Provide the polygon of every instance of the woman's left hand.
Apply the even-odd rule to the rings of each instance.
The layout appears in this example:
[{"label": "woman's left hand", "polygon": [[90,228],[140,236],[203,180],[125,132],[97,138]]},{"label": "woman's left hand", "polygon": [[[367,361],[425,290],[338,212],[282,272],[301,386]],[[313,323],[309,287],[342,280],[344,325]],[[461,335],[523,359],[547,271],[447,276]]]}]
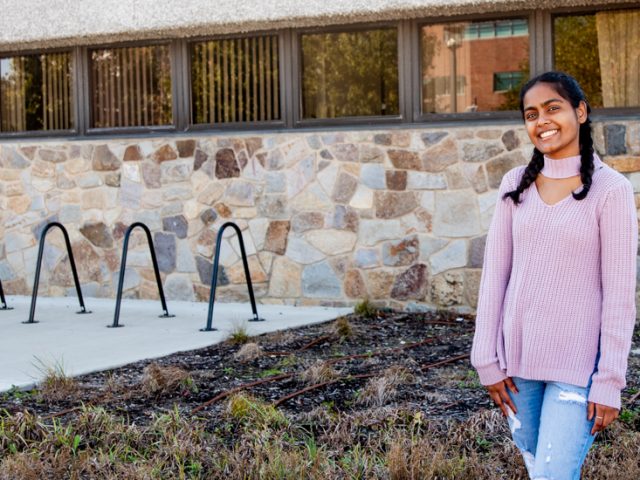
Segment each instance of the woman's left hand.
[{"label": "woman's left hand", "polygon": [[616,408],[592,402],[588,402],[588,414],[587,416],[588,420],[592,420],[595,414],[595,421],[591,431],[591,435],[603,430],[618,417],[619,412]]}]

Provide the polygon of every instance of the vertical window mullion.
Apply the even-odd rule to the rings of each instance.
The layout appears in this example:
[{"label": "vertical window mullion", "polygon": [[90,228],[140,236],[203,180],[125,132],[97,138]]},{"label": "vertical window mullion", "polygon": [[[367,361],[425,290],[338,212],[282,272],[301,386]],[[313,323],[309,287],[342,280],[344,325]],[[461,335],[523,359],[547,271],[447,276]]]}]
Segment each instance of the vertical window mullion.
[{"label": "vertical window mullion", "polygon": [[90,109],[91,101],[89,97],[90,87],[90,80],[89,63],[87,60],[88,51],[83,47],[77,47],[74,49],[73,62],[73,71],[72,96],[74,100],[73,110],[75,119],[74,120],[76,130],[79,135],[86,135],[87,127],[90,123]]},{"label": "vertical window mullion", "polygon": [[[301,83],[302,79],[301,68],[301,62],[302,54],[300,38],[300,34],[292,29],[289,29],[284,33],[286,40],[283,44],[283,50],[281,57],[282,66],[285,73],[284,77],[286,81],[284,88],[285,95],[286,115],[286,121],[285,125],[292,128],[298,125],[302,117],[301,106],[301,98],[302,92]],[[291,62],[284,61],[288,58]]]},{"label": "vertical window mullion", "polygon": [[183,49],[185,45],[184,41],[178,40],[173,40],[169,46],[169,57],[171,84],[171,94],[172,100],[170,105],[172,113],[172,121],[174,126],[180,131],[184,130],[187,124],[186,115],[188,108],[184,98],[189,96],[189,90],[188,83],[185,82],[185,77],[188,73],[184,66]]},{"label": "vertical window mullion", "polygon": [[408,123],[413,121],[413,106],[414,104],[412,82],[414,81],[413,66],[413,52],[417,41],[417,37],[414,33],[414,25],[412,21],[405,20],[398,23],[398,92],[400,107],[400,113],[403,123]]}]

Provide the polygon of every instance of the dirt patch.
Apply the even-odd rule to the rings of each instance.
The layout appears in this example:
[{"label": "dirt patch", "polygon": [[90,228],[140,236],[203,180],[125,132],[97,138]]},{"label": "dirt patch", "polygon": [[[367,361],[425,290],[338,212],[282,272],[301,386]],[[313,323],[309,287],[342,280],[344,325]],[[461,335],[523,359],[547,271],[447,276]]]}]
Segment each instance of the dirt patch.
[{"label": "dirt patch", "polygon": [[[468,359],[474,328],[473,317],[443,312],[425,314],[380,312],[368,317],[353,315],[322,324],[234,341],[76,378],[73,395],[43,395],[41,390],[5,393],[0,398],[4,424],[35,432],[32,441],[11,440],[13,429],[0,442],[0,453],[7,456],[0,464],[0,479],[4,471],[18,473],[24,478],[43,478],[58,475],[53,459],[45,465],[35,455],[62,424],[70,431],[68,445],[58,446],[70,457],[61,477],[97,478],[209,478],[526,478],[523,465],[508,439],[506,424],[494,409]],[[620,421],[598,440],[585,468],[585,478],[638,478],[637,455],[640,448],[640,400],[625,406]],[[134,454],[108,455],[108,432],[90,442],[79,426],[83,422],[96,422],[98,416],[131,441]],[[171,449],[164,451],[153,434],[160,427],[173,434],[192,450],[180,452],[179,462]],[[640,389],[640,355],[631,355],[627,388],[622,395],[628,402]],[[95,474],[81,458],[83,452],[94,459]],[[98,468],[101,453],[109,460],[109,468]],[[634,349],[640,348],[640,331],[635,332]],[[30,430],[23,426],[27,418],[33,423]],[[142,441],[150,434],[156,440]],[[307,465],[301,472],[297,464]]]}]

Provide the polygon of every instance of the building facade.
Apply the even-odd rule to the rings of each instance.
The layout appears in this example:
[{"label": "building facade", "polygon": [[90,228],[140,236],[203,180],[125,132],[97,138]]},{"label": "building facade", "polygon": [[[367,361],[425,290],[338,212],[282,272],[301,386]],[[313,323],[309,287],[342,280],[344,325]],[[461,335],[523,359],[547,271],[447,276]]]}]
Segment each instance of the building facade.
[{"label": "building facade", "polygon": [[[556,68],[577,76],[592,103],[596,146],[605,161],[629,177],[640,197],[640,4],[633,2],[580,1],[482,2],[473,1],[261,2],[146,1],[16,2],[0,0],[0,279],[9,294],[31,293],[40,233],[47,222],[58,221],[68,228],[85,295],[115,296],[124,231],[133,222],[142,221],[151,229],[166,291],[170,299],[207,300],[216,236],[221,224],[233,220],[242,230],[257,297],[265,303],[346,305],[366,298],[396,308],[475,308],[485,241],[503,173],[528,161],[531,151],[518,109],[517,91],[530,75]],[[51,233],[45,252],[40,293],[63,295],[75,292],[62,236]],[[155,299],[157,292],[145,236],[134,236],[124,285],[126,296]],[[230,232],[222,242],[219,299],[244,300],[247,296],[237,239]]]}]

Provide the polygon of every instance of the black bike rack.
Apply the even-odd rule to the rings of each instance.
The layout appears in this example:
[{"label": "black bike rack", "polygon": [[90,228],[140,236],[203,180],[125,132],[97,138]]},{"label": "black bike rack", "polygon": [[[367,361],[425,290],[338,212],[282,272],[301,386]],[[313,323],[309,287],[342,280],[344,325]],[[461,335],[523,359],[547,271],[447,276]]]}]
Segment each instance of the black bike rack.
[{"label": "black bike rack", "polygon": [[161,318],[170,318],[176,316],[169,314],[164,294],[153,242],[150,230],[146,225],[140,222],[135,222],[125,231],[122,259],[120,269],[115,311],[113,324],[107,327],[114,328],[123,327],[124,325],[119,324],[119,318],[123,286],[125,273],[129,239],[131,233],[135,228],[139,227],[143,229],[147,238],[150,250],[152,262],[158,287],[161,302],[164,314],[158,316]]},{"label": "black bike rack", "polygon": [[8,307],[6,301],[2,284],[1,280],[0,283],[0,300],[2,304],[2,307],[0,307],[0,310],[11,310],[14,308],[12,307]]},{"label": "black bike rack", "polygon": [[87,314],[92,312],[86,310],[84,303],[72,250],[68,234],[65,228],[61,223],[56,222],[52,222],[47,224],[41,234],[34,283],[29,320],[21,323],[29,324],[38,323],[34,318],[40,274],[46,236],[50,229],[57,227],[62,231],[65,241],[67,252],[69,258],[75,285],[81,310],[75,313],[82,314]]},{"label": "black bike rack", "polygon": [[253,316],[249,321],[264,321],[264,319],[259,317],[257,310],[247,258],[242,235],[240,228],[234,222],[227,222],[221,226],[217,236],[212,278],[208,312],[206,327],[200,331],[214,331],[218,329],[212,328],[212,323],[216,289],[217,285],[220,251],[221,250],[222,236],[226,228],[230,227],[234,229],[238,236],[246,281],[249,293],[252,308]]}]

